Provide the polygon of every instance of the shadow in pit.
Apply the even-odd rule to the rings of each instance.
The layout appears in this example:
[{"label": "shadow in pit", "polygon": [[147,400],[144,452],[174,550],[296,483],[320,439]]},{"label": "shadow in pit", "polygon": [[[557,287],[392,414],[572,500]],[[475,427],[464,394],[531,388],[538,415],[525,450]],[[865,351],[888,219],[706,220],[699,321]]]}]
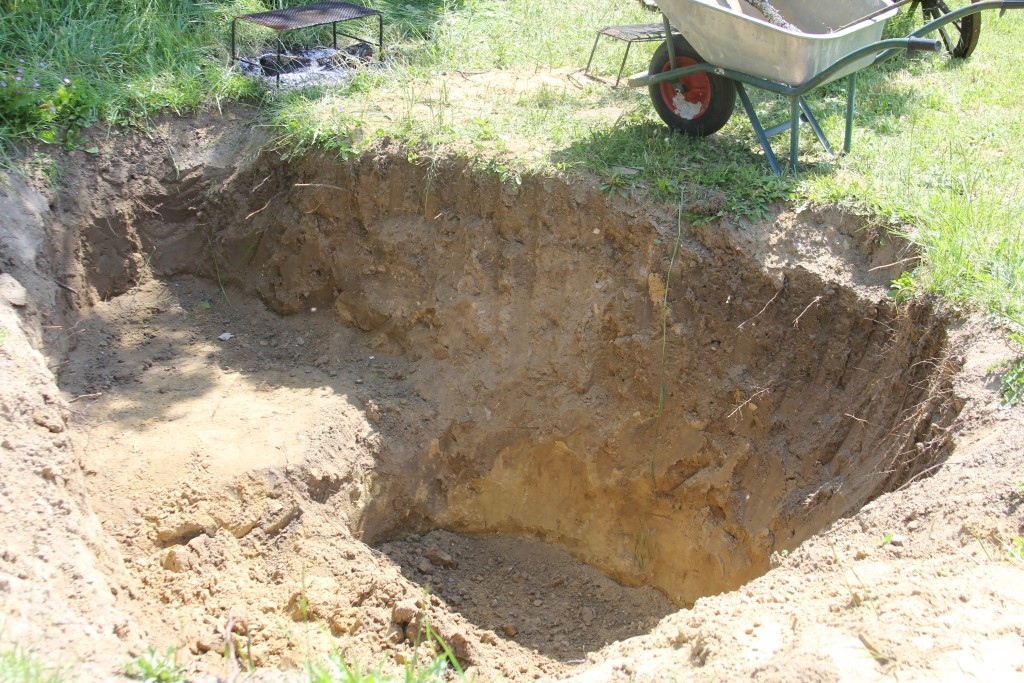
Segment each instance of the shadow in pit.
[{"label": "shadow in pit", "polygon": [[[372,419],[387,421],[378,406],[391,402],[416,400],[403,385],[404,368],[361,347],[350,330],[336,326],[330,313],[278,316],[254,298],[221,290],[217,284],[190,277],[150,281],[114,299],[99,303],[74,324],[76,343],[57,381],[70,398],[75,421],[87,429],[86,472],[102,471],[125,483],[135,476],[170,482],[184,476],[197,461],[212,475],[228,478],[242,472],[303,462],[306,453],[362,448],[374,441],[378,426]],[[314,487],[308,493],[313,500],[324,501],[336,491]]]},{"label": "shadow in pit", "polygon": [[594,568],[560,550],[540,542],[502,537],[473,537],[438,530],[379,545],[379,549],[401,567],[403,574],[443,601],[450,611],[459,613],[476,626],[563,663],[579,663],[591,653],[611,643],[648,633],[663,617],[678,610],[664,596],[651,587],[629,587],[618,584]]}]

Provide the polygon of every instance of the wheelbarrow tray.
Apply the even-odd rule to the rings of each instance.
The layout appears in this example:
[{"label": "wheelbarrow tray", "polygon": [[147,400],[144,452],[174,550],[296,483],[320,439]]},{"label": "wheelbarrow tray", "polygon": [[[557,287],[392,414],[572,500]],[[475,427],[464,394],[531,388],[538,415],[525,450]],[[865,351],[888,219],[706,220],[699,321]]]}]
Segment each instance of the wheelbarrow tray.
[{"label": "wheelbarrow tray", "polygon": [[[860,48],[880,40],[886,20],[896,15],[899,9],[889,0],[773,0],[772,4],[798,31],[784,29],[766,22],[763,15],[743,0],[656,0],[659,7],[675,27],[704,60],[719,67],[741,72],[791,86],[800,86],[838,60]],[[867,56],[832,75],[829,80],[835,80],[864,68],[873,62],[874,56]],[[890,5],[893,9],[862,22],[858,20]]]}]

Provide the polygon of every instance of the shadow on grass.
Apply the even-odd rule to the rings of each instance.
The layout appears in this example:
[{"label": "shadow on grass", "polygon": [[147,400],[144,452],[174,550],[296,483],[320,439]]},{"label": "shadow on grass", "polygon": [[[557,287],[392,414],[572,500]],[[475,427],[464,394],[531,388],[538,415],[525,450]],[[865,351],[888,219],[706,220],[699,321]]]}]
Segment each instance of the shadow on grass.
[{"label": "shadow on grass", "polygon": [[586,167],[605,177],[608,182],[601,188],[610,196],[627,187],[641,187],[660,201],[678,201],[681,192],[699,192],[713,189],[722,193],[725,202],[718,213],[729,213],[755,220],[766,216],[769,204],[791,198],[792,178],[773,176],[753,134],[744,135],[745,117],[736,116],[721,133],[703,138],[693,138],[673,133],[653,116],[638,111],[614,124],[592,130],[589,135],[554,153],[551,158],[554,163]]}]

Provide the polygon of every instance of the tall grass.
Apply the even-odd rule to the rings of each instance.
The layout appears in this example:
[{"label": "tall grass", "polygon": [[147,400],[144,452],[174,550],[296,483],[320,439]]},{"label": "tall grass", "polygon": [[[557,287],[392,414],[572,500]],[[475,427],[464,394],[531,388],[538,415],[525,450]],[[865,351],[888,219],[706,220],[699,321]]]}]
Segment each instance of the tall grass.
[{"label": "tall grass", "polygon": [[[0,76],[8,85],[0,96],[0,144],[36,137],[48,142],[57,141],[46,133],[71,126],[77,129],[95,122],[120,123],[134,121],[163,109],[182,112],[210,102],[236,98],[250,90],[250,85],[227,72],[226,28],[229,16],[261,6],[248,0],[209,3],[162,0],[5,0],[0,3]],[[11,100],[17,76],[35,99],[22,106]]]}]

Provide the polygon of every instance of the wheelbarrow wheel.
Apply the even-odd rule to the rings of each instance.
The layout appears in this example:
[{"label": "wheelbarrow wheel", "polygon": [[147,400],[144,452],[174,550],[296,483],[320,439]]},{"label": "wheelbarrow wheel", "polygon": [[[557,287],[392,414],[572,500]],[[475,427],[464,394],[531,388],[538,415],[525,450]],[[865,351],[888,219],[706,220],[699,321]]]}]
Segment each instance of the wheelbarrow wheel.
[{"label": "wheelbarrow wheel", "polygon": [[[938,32],[946,52],[953,58],[965,59],[971,55],[977,46],[980,38],[981,24],[981,12],[965,17],[958,21],[941,28]],[[951,12],[953,8],[944,0],[922,0],[922,10],[926,22],[939,18]],[[952,4],[966,5],[966,2]],[[972,4],[979,0],[969,0]]]},{"label": "wheelbarrow wheel", "polygon": [[[727,123],[733,112],[736,98],[736,89],[732,81],[724,77],[708,73],[697,73],[675,80],[649,85],[649,93],[655,109],[662,120],[671,128],[691,136],[706,136],[715,133]],[[667,41],[656,50],[651,60],[648,73],[652,75],[705,62],[682,36],[672,36],[676,64],[671,64]]]}]

